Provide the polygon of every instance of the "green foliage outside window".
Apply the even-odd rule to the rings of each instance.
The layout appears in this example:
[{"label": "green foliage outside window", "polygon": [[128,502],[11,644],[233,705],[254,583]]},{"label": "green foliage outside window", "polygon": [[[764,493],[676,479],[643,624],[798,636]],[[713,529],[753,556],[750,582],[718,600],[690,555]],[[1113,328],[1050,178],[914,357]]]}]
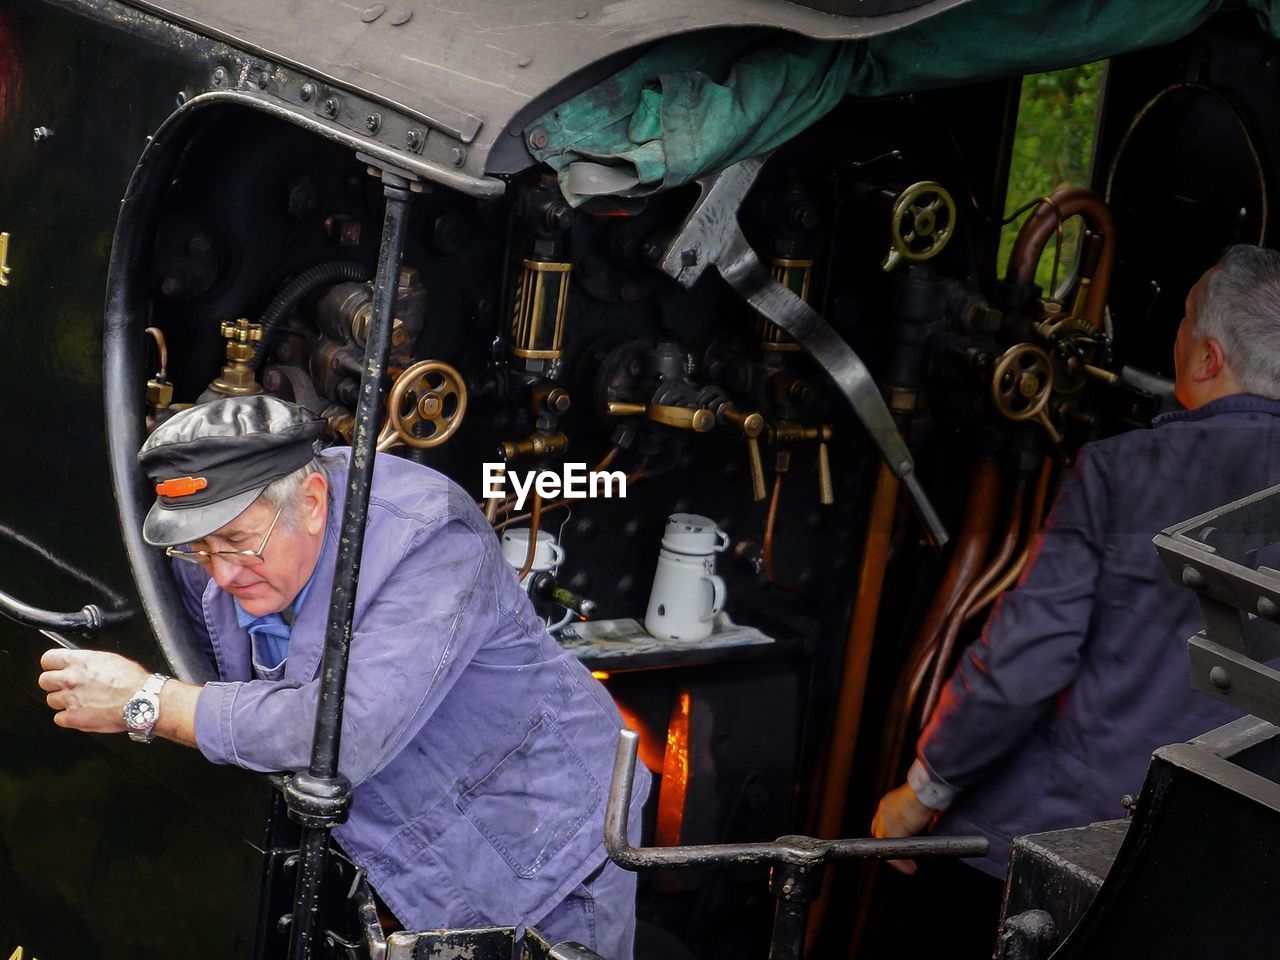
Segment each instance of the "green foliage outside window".
[{"label": "green foliage outside window", "polygon": [[[1064,186],[1089,186],[1096,125],[1106,61],[1101,61],[1063,70],[1023,77],[1016,133],[1010,167],[1005,217],[1034,199],[1045,196]],[[1080,220],[1075,217],[1066,225],[1058,274],[1059,283],[1073,272]],[[1015,222],[1003,227],[998,268],[1003,273],[1025,213]],[[1037,272],[1037,282],[1048,291],[1054,259],[1054,243],[1047,244]]]}]

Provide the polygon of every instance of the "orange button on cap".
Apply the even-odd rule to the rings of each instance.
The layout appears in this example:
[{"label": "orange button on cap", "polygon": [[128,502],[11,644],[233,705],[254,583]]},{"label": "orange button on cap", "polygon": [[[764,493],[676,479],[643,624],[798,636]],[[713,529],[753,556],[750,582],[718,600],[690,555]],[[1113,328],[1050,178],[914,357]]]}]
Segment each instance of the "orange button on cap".
[{"label": "orange button on cap", "polygon": [[209,482],[203,477],[188,477],[169,479],[158,484],[155,488],[157,495],[178,498],[193,494],[207,487]]}]

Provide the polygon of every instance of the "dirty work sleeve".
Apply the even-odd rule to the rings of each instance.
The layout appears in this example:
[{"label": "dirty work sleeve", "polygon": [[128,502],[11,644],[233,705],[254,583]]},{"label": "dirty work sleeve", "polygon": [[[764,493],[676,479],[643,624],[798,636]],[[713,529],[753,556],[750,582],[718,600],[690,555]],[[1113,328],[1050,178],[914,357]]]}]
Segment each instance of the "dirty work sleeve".
[{"label": "dirty work sleeve", "polygon": [[[353,624],[339,760],[340,770],[356,785],[369,778],[396,755],[426,723],[480,645],[495,632],[498,610],[494,591],[496,546],[491,549],[465,519],[446,518],[416,527],[407,544],[378,544],[380,554],[392,549],[399,561]],[[309,766],[320,680],[305,683],[256,681],[207,685],[198,702],[196,722],[197,745],[208,759],[262,772],[300,770]]]}]

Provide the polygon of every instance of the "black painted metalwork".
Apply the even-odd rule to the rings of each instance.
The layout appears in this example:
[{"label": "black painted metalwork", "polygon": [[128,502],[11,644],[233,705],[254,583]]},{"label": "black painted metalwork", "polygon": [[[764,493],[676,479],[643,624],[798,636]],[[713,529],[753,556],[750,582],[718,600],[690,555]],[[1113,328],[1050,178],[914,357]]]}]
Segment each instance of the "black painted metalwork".
[{"label": "black painted metalwork", "polygon": [[91,637],[103,631],[126,623],[133,619],[133,610],[105,610],[94,604],[87,604],[78,612],[56,612],[40,609],[25,603],[6,593],[0,592],[0,614],[19,623],[39,629],[76,631]]},{"label": "black painted metalwork", "polygon": [[304,827],[289,953],[291,960],[309,960],[313,955],[313,941],[331,829],[345,821],[350,807],[351,785],[338,769],[345,686],[360,565],[375,458],[397,285],[410,205],[410,176],[383,169],[382,176],[386,202],[369,331],[356,414],[343,517],[322,662],[312,759],[309,770],[292,778],[285,790],[290,816]]}]

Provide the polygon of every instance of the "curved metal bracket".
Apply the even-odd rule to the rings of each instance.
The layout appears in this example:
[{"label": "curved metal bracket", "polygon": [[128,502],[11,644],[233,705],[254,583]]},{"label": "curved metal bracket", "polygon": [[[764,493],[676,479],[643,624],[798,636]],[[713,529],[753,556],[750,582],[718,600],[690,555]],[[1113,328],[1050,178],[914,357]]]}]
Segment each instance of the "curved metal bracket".
[{"label": "curved metal bracket", "polygon": [[887,465],[905,486],[926,529],[940,547],[949,538],[939,516],[915,476],[913,459],[869,370],[841,336],[819,313],[779,282],[764,267],[742,233],[737,217],[739,208],[767,159],[767,155],[743,160],[699,182],[703,191],[661,261],[661,270],[686,287],[692,287],[710,265],[757,312],[791,336],[813,357],[844,395],[880,451]]}]

